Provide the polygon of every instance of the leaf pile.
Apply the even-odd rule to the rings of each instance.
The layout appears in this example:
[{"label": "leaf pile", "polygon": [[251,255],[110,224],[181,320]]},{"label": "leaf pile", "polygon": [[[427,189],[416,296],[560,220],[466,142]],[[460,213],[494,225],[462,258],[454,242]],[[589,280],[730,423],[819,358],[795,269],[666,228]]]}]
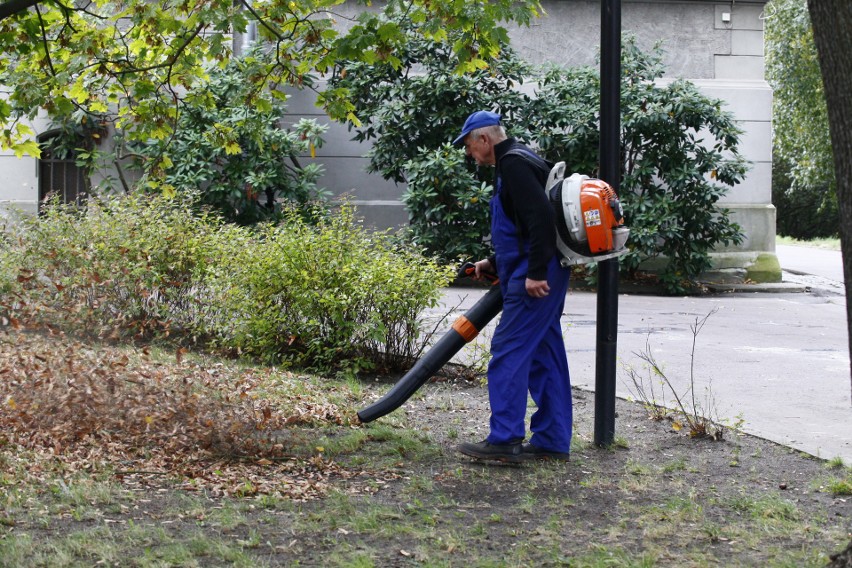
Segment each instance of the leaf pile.
[{"label": "leaf pile", "polygon": [[309,498],[323,493],[330,476],[351,476],[322,456],[297,457],[287,443],[298,433],[294,427],[303,424],[345,424],[347,420],[333,404],[315,404],[301,396],[285,403],[286,409],[252,392],[263,380],[253,369],[234,372],[221,364],[203,365],[184,363],[180,351],[175,363],[153,362],[146,349],[138,355],[118,348],[88,346],[61,335],[45,336],[37,333],[15,332],[0,335],[0,451],[6,452],[6,446],[63,463],[66,471],[97,469],[109,463],[120,480],[139,482],[171,475],[186,487],[236,495],[276,492],[296,498]]}]

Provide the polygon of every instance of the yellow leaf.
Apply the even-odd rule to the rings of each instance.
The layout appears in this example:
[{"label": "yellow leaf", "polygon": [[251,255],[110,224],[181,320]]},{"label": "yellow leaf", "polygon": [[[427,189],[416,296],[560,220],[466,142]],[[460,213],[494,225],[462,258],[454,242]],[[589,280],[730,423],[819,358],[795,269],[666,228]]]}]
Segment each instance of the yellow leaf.
[{"label": "yellow leaf", "polygon": [[311,158],[316,158],[316,148],[312,141],[309,145]]},{"label": "yellow leaf", "polygon": [[40,157],[40,147],[35,141],[31,140],[19,144],[15,144],[11,147],[17,157],[20,158],[24,155],[29,155],[37,158]]},{"label": "yellow leaf", "polygon": [[130,45],[130,49],[133,54],[138,54],[144,50],[147,50],[148,46],[147,40],[140,38],[136,38]]},{"label": "yellow leaf", "polygon": [[237,142],[233,141],[230,141],[225,144],[224,148],[227,155],[232,155],[238,154],[242,152],[241,148]]},{"label": "yellow leaf", "polygon": [[162,184],[160,187],[162,195],[168,199],[172,199],[177,195],[176,189],[173,185],[169,184]]},{"label": "yellow leaf", "polygon": [[261,112],[269,112],[272,110],[272,106],[268,100],[261,98],[254,100],[256,109]]},{"label": "yellow leaf", "polygon": [[152,416],[148,415],[149,416],[145,416],[145,420],[146,424],[152,424],[154,420],[154,419]]},{"label": "yellow leaf", "polygon": [[361,122],[353,112],[351,112],[347,114],[347,119],[356,127],[361,127],[362,123]]},{"label": "yellow leaf", "polygon": [[680,431],[683,427],[682,423],[678,422],[680,421],[675,420],[672,424],[672,428],[676,431]]},{"label": "yellow leaf", "polygon": [[481,58],[473,58],[470,63],[474,66],[475,69],[480,69],[480,70],[489,68],[488,67],[488,62]]},{"label": "yellow leaf", "polygon": [[17,408],[16,404],[14,400],[10,395],[7,400],[7,405],[13,410],[15,410]]},{"label": "yellow leaf", "polygon": [[167,128],[162,127],[158,127],[153,129],[150,133],[151,138],[159,140],[164,140],[170,135],[171,131]]},{"label": "yellow leaf", "polygon": [[78,103],[82,103],[89,99],[89,93],[83,85],[79,79],[70,87],[69,91],[69,95]]},{"label": "yellow leaf", "polygon": [[315,447],[315,452],[316,450],[319,454],[320,453],[324,452],[324,447],[320,446],[316,446],[318,447]]},{"label": "yellow leaf", "polygon": [[93,101],[90,105],[89,109],[93,112],[99,113],[103,113],[107,112],[108,108],[104,102],[100,101]]}]

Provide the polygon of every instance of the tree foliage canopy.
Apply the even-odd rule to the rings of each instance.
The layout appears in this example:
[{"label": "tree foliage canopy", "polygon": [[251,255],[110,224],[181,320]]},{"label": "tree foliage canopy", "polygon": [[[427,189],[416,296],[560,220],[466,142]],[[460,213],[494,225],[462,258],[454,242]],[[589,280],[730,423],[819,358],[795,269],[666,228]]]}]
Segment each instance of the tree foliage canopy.
[{"label": "tree foliage canopy", "polygon": [[[408,49],[399,54],[403,64],[399,69],[376,68],[363,62],[337,83],[351,91],[356,108],[367,110],[365,123],[356,130],[356,139],[375,140],[370,154],[371,168],[391,180],[408,182],[403,198],[409,216],[411,241],[445,260],[482,257],[489,248],[483,239],[488,233],[488,206],[494,170],[465,163],[463,149],[449,145],[470,111],[484,108],[501,112],[509,134],[538,147],[549,161],[565,160],[572,172],[598,176],[600,88],[599,74],[594,67],[533,67],[523,62],[506,46],[489,70],[459,77],[448,64],[451,42],[424,42],[413,29]],[[708,98],[686,81],[658,84],[664,72],[661,47],[644,54],[628,36],[622,54],[621,200],[632,232],[628,245],[632,252],[619,262],[623,270],[635,273],[641,263],[656,256],[666,259],[660,277],[670,292],[682,292],[685,282],[710,267],[709,251],[742,241],[740,229],[718,203],[729,188],[741,182],[748,166],[738,151],[741,131],[730,113],[723,110],[721,101]],[[523,89],[516,88],[524,81],[532,82]]]},{"label": "tree foliage canopy", "polygon": [[806,0],[774,0],[768,5],[765,31],[767,76],[774,90],[774,142],[776,155],[790,165],[793,182],[799,187],[822,187],[828,189],[826,200],[834,200],[835,186],[832,152],[824,88]]},{"label": "tree foliage canopy", "polygon": [[[39,152],[27,122],[43,108],[52,117],[77,113],[90,120],[111,122],[131,140],[166,140],[173,134],[187,92],[206,80],[212,68],[225,65],[232,56],[232,33],[247,31],[251,22],[256,24],[260,41],[268,48],[263,63],[250,80],[255,89],[246,93],[246,105],[260,101],[259,93],[266,90],[285,96],[277,87],[289,85],[315,87],[318,74],[333,73],[339,60],[362,61],[400,66],[396,54],[405,39],[398,22],[403,18],[428,37],[440,40],[455,32],[453,50],[459,72],[484,68],[508,36],[504,22],[526,23],[540,11],[538,0],[476,0],[389,0],[380,10],[366,9],[370,0],[358,0],[365,9],[352,19],[336,12],[346,0],[168,0],[160,3],[143,0],[98,0],[86,1],[44,0],[40,2],[5,3],[7,10],[0,14],[0,82],[10,90],[0,104],[0,145],[19,154]],[[345,88],[320,90],[319,103],[331,117],[359,122]],[[394,14],[396,18],[383,18],[381,14]]]}]

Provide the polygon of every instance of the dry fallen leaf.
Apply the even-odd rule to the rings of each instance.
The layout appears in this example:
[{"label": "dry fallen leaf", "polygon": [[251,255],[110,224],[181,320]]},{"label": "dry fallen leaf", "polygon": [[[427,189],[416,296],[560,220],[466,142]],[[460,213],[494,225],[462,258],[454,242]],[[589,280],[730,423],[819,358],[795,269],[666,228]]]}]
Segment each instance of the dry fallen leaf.
[{"label": "dry fallen leaf", "polygon": [[[376,488],[366,481],[391,474],[346,470],[322,456],[288,457],[288,430],[306,424],[343,424],[343,413],[331,404],[299,400],[297,410],[284,410],[251,394],[262,380],[257,371],[225,369],[222,363],[202,365],[152,362],[148,348],[142,348],[140,359],[129,358],[125,349],[101,345],[94,349],[61,333],[47,334],[10,332],[0,344],[0,405],[16,412],[0,412],[0,427],[8,453],[25,452],[29,475],[38,476],[43,464],[62,462],[65,471],[97,471],[108,464],[118,482],[136,486],[156,486],[171,478],[186,490],[245,497],[272,493],[301,502],[324,495],[336,479],[353,479],[352,492],[373,492]],[[294,415],[294,425],[285,424]]]}]

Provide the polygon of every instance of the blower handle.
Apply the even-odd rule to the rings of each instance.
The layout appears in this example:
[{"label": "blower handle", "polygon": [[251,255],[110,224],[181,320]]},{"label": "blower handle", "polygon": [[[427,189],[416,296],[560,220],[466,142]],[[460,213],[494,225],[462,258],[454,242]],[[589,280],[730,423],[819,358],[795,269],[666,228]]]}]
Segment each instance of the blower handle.
[{"label": "blower handle", "polygon": [[[459,278],[469,278],[476,279],[476,271],[475,264],[471,262],[466,262],[459,268],[458,275]],[[499,278],[494,272],[481,271],[481,279],[483,278],[488,281],[491,285],[495,285],[499,283]]]}]

